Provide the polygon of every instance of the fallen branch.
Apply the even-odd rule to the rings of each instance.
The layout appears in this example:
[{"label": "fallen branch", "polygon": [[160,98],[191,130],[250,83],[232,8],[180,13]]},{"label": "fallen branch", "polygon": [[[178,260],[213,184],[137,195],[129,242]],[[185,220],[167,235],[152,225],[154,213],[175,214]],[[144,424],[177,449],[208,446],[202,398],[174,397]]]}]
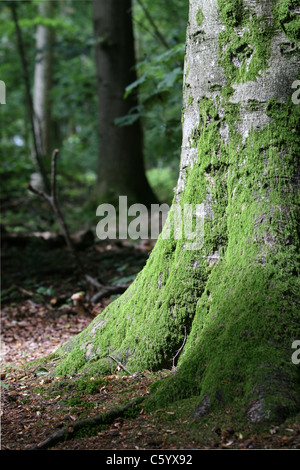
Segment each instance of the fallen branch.
[{"label": "fallen branch", "polygon": [[[27,184],[27,188],[33,193],[36,194],[43,199],[50,205],[56,216],[60,224],[63,236],[67,246],[74,260],[77,270],[78,275],[83,276],[82,268],[76,253],[75,246],[69,233],[69,231],[61,211],[57,200],[56,189],[56,165],[57,157],[59,150],[55,149],[52,156],[51,167],[51,193],[49,194],[32,186],[31,184]],[[128,287],[128,285],[105,286],[90,276],[85,274],[85,279],[91,284],[99,290],[90,300],[91,303],[97,303],[101,298],[115,294],[122,294]]]},{"label": "fallen branch", "polygon": [[181,346],[174,357],[173,356],[172,363],[172,371],[176,370],[175,369],[175,360],[176,358],[179,354],[183,348],[186,341],[186,326],[184,329],[185,334],[184,339],[184,340]]},{"label": "fallen branch", "polygon": [[122,366],[124,365],[112,356],[111,355],[107,355],[107,357],[109,357],[117,363],[119,367],[126,371],[131,377],[133,375],[129,370],[124,367],[126,366]]},{"label": "fallen branch", "polygon": [[76,422],[70,426],[64,428],[56,432],[51,435],[46,439],[35,446],[30,448],[29,450],[40,450],[49,448],[60,442],[72,439],[72,438],[76,437],[76,432],[86,427],[92,427],[97,426],[103,424],[109,424],[113,422],[116,418],[123,416],[126,411],[133,408],[143,401],[144,397],[140,396],[128,403],[122,407],[114,409],[102,414],[96,416],[92,418],[88,418],[80,420]]},{"label": "fallen branch", "polygon": [[[53,248],[58,248],[65,245],[65,241],[64,237],[60,234],[54,233],[48,231],[40,232],[34,232],[28,233],[24,232],[7,232],[4,228],[2,234],[2,241],[8,244],[12,244],[20,246],[25,246],[29,243],[33,241],[41,242],[50,249]],[[82,230],[70,235],[71,240],[74,247],[77,250],[87,247],[93,244],[94,240],[93,234],[91,230]]]},{"label": "fallen branch", "polygon": [[114,294],[119,294],[123,293],[127,290],[128,286],[128,285],[121,284],[113,286],[106,286],[102,284],[95,279],[88,275],[86,275],[85,278],[88,282],[99,290],[96,294],[94,294],[90,300],[91,303],[96,303],[101,299],[104,297],[113,295]]}]

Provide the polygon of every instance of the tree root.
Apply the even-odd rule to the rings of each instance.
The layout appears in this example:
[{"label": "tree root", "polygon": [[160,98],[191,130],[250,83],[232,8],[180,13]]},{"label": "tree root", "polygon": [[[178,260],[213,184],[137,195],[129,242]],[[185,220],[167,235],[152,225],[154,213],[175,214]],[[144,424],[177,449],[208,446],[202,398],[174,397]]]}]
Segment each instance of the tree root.
[{"label": "tree root", "polygon": [[102,284],[95,279],[88,275],[85,275],[85,279],[91,284],[99,290],[96,294],[94,294],[90,300],[91,303],[96,303],[101,299],[104,297],[113,295],[114,294],[121,294],[125,292],[127,290],[128,286],[127,284],[121,284],[113,286],[106,286]]},{"label": "tree root", "polygon": [[52,434],[46,439],[35,446],[32,447],[28,450],[37,450],[48,449],[58,443],[69,440],[75,437],[77,432],[85,427],[92,427],[97,426],[103,424],[108,424],[112,423],[115,419],[121,417],[128,410],[133,408],[144,400],[144,397],[140,396],[121,407],[116,408],[109,411],[105,413],[97,415],[92,418],[88,418],[80,420],[69,426]]}]

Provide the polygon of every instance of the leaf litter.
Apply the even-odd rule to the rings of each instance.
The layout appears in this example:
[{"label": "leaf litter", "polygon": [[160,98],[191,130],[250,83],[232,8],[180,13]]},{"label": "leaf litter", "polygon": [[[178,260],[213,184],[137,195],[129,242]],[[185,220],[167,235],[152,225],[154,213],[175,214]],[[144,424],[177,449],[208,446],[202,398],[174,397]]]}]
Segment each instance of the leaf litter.
[{"label": "leaf litter", "polygon": [[[72,277],[72,273],[61,270],[56,271],[53,279],[52,269],[44,269],[42,276],[38,267],[31,265],[30,283],[22,266],[10,265],[6,271],[10,284],[3,287],[6,296],[2,304],[1,355],[1,419],[2,427],[1,450],[25,450],[37,445],[59,430],[66,428],[72,435],[78,420],[94,417],[119,407],[139,397],[148,396],[151,384],[172,374],[172,369],[153,373],[148,371],[130,376],[122,371],[102,378],[92,377],[88,378],[90,389],[86,386],[81,389],[76,385],[81,377],[48,377],[48,369],[43,364],[31,363],[50,354],[71,337],[83,331],[114,297],[103,299],[90,310],[90,316],[78,316],[69,300],[74,293],[80,290]],[[300,449],[300,431],[299,416],[279,426],[270,425],[262,430],[235,420],[232,409],[218,412],[196,423],[190,421],[191,410],[198,403],[196,397],[173,405],[166,409],[158,409],[152,412],[147,411],[141,406],[136,413],[127,413],[93,431],[86,429],[69,441],[60,442],[52,446],[52,450],[151,449]],[[122,277],[132,280],[145,262],[151,247],[144,248],[126,247],[121,248],[117,245],[101,244],[84,251],[85,263],[90,273],[97,278],[101,265],[101,278],[113,282]],[[26,249],[19,262],[23,265],[26,255]],[[56,260],[64,258],[61,254],[56,253]]]}]

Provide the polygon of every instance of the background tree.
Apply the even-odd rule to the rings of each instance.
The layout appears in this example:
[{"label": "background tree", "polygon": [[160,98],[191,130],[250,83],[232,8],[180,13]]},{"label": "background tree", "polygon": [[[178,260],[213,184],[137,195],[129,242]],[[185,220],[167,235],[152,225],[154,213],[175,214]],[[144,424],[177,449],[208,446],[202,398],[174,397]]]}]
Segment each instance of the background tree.
[{"label": "background tree", "polygon": [[[40,155],[49,159],[53,150],[53,143],[51,140],[52,129],[51,114],[51,95],[53,67],[53,51],[54,33],[53,28],[40,23],[37,27],[36,40],[36,48],[37,52],[34,72],[33,103],[35,116],[35,129],[36,134],[39,138]],[[39,3],[38,12],[44,21],[53,17],[54,7],[54,2],[48,1]]]},{"label": "background tree", "polygon": [[[50,94],[52,119],[51,126],[54,146],[60,149],[58,167],[60,197],[69,207],[66,213],[67,221],[72,231],[90,227],[94,230],[96,223],[94,205],[87,203],[97,183],[99,143],[98,138],[98,121],[97,76],[95,56],[95,41],[93,29],[93,2],[89,0],[51,1],[56,14],[51,18],[43,18],[38,11],[40,2],[17,2],[19,23],[25,47],[30,82],[33,86],[36,60],[36,33],[39,26],[54,31],[53,60],[52,88]],[[173,188],[176,182],[181,134],[182,78],[185,30],[188,4],[185,0],[170,1],[160,0],[143,0],[143,4],[151,16],[153,22],[168,44],[168,51],[158,38],[142,7],[134,0],[132,11],[136,52],[137,80],[129,84],[125,92],[127,103],[135,95],[138,87],[139,102],[136,109],[131,109],[130,114],[121,115],[116,121],[117,127],[124,132],[137,120],[143,126],[143,149],[147,179],[161,201],[170,203],[173,196]],[[19,79],[23,72],[16,41],[16,32],[8,2],[0,2],[1,21],[0,26],[0,79],[6,83],[7,95],[7,104],[0,107],[2,159],[1,163],[2,185],[2,222],[11,231],[27,231],[60,230],[55,223],[50,227],[39,201],[33,201],[24,186],[36,169],[36,164],[31,157],[33,145],[31,128],[27,110],[24,82]],[[31,90],[34,95],[34,85]]]},{"label": "background tree", "polygon": [[125,101],[124,96],[126,87],[136,81],[134,41],[132,22],[132,7],[131,0],[113,0],[109,2],[105,0],[94,0],[93,14],[96,45],[96,56],[98,79],[99,119],[99,161],[97,194],[104,199],[108,196],[116,199],[121,195],[127,195],[132,201],[150,204],[157,201],[146,179],[144,166],[142,129],[140,119],[135,120],[130,126],[117,126],[115,120],[130,113],[138,107],[138,99],[136,93],[132,93]]},{"label": "background tree", "polygon": [[203,247],[199,250],[187,250],[188,240],[160,237],[144,269],[123,296],[108,306],[84,332],[70,340],[63,348],[68,354],[56,371],[64,374],[86,369],[106,372],[110,370],[108,354],[113,354],[130,370],[138,371],[170,367],[187,334],[187,339],[172,377],[158,384],[151,400],[155,407],[195,395],[199,395],[199,404],[193,415],[198,417],[217,407],[229,405],[238,406],[253,423],[269,418],[273,422],[299,410],[299,369],[292,361],[292,342],[300,337],[299,313],[299,107],[292,102],[293,84],[299,73],[299,60],[296,48],[299,32],[299,15],[294,1],[262,2],[255,0],[190,0],[184,80],[183,138],[180,171],[175,200],[180,204],[205,204],[205,221]]}]

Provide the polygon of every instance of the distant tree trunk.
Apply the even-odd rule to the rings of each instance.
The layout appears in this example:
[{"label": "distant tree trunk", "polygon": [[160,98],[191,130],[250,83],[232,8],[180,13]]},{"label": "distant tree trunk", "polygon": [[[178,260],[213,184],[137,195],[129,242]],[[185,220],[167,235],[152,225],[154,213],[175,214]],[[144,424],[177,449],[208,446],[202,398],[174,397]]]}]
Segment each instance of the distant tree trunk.
[{"label": "distant tree trunk", "polygon": [[126,195],[130,200],[148,205],[157,201],[146,179],[143,157],[143,141],[141,123],[139,119],[130,126],[119,127],[115,123],[115,119],[126,115],[130,110],[138,105],[137,95],[133,93],[126,99],[124,99],[125,88],[136,80],[134,42],[131,12],[131,0],[94,0],[94,27],[96,43],[96,60],[98,75],[99,121],[99,165],[97,194],[102,198],[115,199],[122,195]]},{"label": "distant tree trunk", "polygon": [[50,190],[50,186],[41,151],[41,140],[40,135],[36,128],[36,123],[34,107],[31,90],[29,74],[27,63],[26,54],[18,18],[18,11],[17,2],[10,2],[10,5],[16,30],[17,45],[22,65],[24,82],[25,86],[28,107],[33,143],[33,158],[37,166],[39,173],[33,174],[32,177],[32,182],[39,185],[49,192]]},{"label": "distant tree trunk", "polygon": [[112,354],[130,370],[158,369],[171,366],[176,355],[177,369],[171,378],[160,381],[149,400],[155,407],[199,395],[199,404],[193,412],[195,419],[217,408],[233,408],[244,414],[251,422],[268,421],[274,423],[300,411],[299,343],[300,339],[299,276],[300,267],[299,256],[300,123],[299,104],[295,90],[299,73],[299,58],[297,50],[299,10],[291,6],[297,2],[278,2],[254,0],[191,0],[187,32],[184,83],[183,137],[180,172],[175,199],[182,208],[187,204],[204,204],[204,237],[197,249],[190,249],[190,241],[185,237],[179,238],[173,233],[166,239],[161,235],[144,269],[125,293],[102,312],[84,332],[69,341],[62,349],[68,353],[58,368],[64,374],[83,370],[96,360],[92,367],[105,371],[109,366],[108,354]]},{"label": "distant tree trunk", "polygon": [[[33,102],[35,117],[35,131],[38,139],[39,151],[43,159],[47,158],[50,161],[51,154],[53,150],[51,140],[51,101],[50,96],[52,85],[53,57],[53,52],[54,32],[53,28],[38,24],[36,36],[36,47],[37,51],[34,75],[34,83]],[[44,18],[53,18],[54,2],[50,1],[44,1],[39,4],[39,15]]]}]

